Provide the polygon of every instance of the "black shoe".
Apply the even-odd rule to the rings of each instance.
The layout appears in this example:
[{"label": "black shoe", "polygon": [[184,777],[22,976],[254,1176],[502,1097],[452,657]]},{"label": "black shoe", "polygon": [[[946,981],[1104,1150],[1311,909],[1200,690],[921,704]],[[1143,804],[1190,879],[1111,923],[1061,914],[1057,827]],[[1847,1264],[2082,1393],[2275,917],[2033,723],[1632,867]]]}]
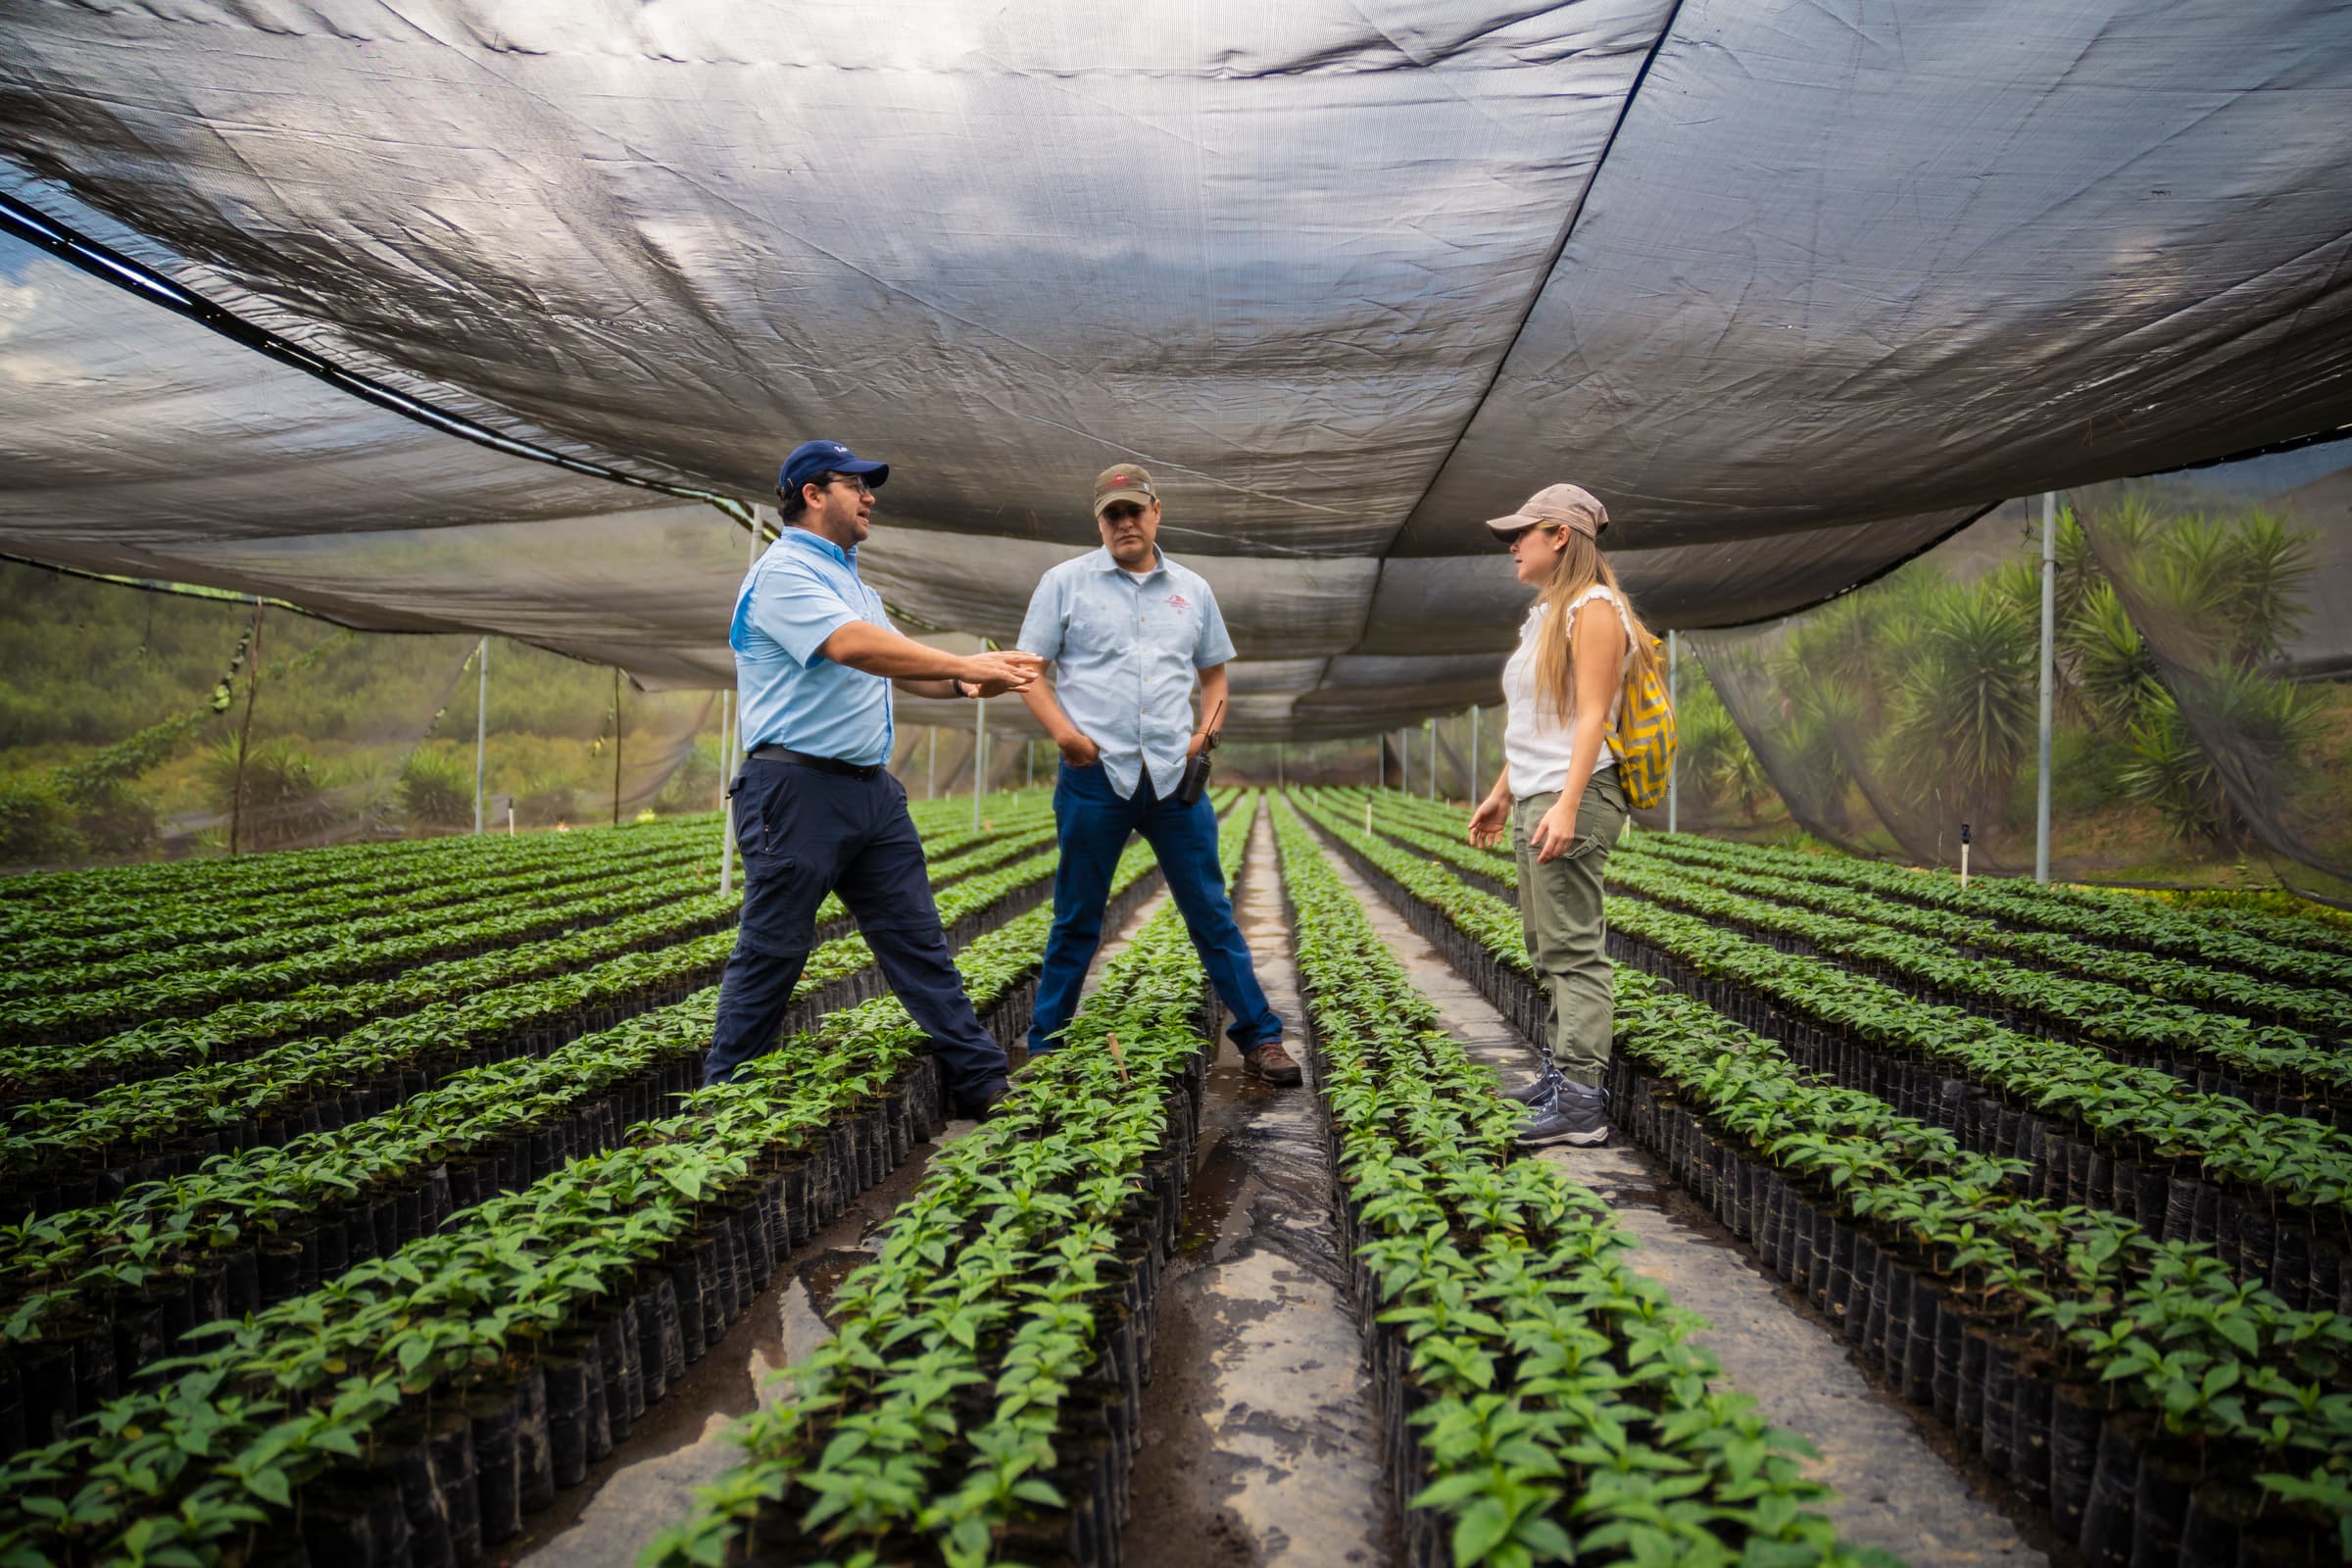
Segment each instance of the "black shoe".
[{"label": "black shoe", "polygon": [[1551,1100],[1564,1079],[1553,1065],[1547,1061],[1536,1077],[1517,1087],[1503,1092],[1503,1099],[1532,1108],[1544,1105]]},{"label": "black shoe", "polygon": [[1563,1080],[1549,1103],[1538,1107],[1515,1128],[1515,1140],[1521,1148],[1540,1148],[1554,1145],[1596,1147],[1607,1143],[1611,1129],[1607,1119],[1608,1098],[1605,1090]]},{"label": "black shoe", "polygon": [[951,1100],[950,1120],[987,1120],[1005,1100],[1010,1092],[1008,1086],[1001,1082],[973,1097],[956,1096]]}]

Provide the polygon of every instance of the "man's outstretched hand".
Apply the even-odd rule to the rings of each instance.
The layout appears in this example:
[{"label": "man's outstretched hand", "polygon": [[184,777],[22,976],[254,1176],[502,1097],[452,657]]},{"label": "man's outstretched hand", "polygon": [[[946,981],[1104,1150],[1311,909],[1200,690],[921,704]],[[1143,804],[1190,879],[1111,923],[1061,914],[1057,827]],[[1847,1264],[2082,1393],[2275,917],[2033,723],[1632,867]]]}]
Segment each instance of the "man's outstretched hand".
[{"label": "man's outstretched hand", "polygon": [[1023,690],[1041,677],[1045,662],[1037,656],[1016,652],[988,652],[964,658],[956,678],[978,687],[975,696],[985,698]]}]

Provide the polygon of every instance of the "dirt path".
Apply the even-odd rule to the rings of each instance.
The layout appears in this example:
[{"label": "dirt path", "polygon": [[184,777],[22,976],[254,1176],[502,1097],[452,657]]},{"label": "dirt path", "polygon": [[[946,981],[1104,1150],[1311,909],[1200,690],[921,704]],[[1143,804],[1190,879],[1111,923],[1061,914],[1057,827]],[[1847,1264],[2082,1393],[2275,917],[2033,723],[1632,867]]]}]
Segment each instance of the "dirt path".
[{"label": "dirt path", "polygon": [[[1164,1290],[1125,1547],[1128,1568],[1197,1568],[1263,1564],[1309,1568],[1390,1561],[1377,1439],[1359,1331],[1348,1309],[1321,1124],[1311,1086],[1278,1090],[1245,1080],[1235,1049],[1222,1043],[1209,1078],[1200,1152],[1178,1261]],[[1236,909],[1273,1006],[1296,1027],[1300,1008],[1269,821],[1262,813],[1252,832]]]},{"label": "dirt path", "polygon": [[[1613,1144],[1601,1150],[1557,1150],[1546,1152],[1612,1205],[1623,1227],[1642,1242],[1634,1266],[1666,1286],[1676,1302],[1710,1320],[1703,1342],[1716,1352],[1731,1385],[1757,1397],[1771,1421],[1805,1436],[1824,1455],[1815,1471],[1839,1494],[1830,1513],[1849,1544],[1886,1547],[1918,1568],[1978,1564],[2042,1568],[2049,1560],[1947,1455],[1949,1440],[1937,1425],[1869,1382],[1819,1316],[1756,1265],[1745,1249],[1675,1186],[1662,1167],[1638,1150]],[[1538,1058],[1533,1048],[1345,861],[1335,855],[1331,862],[1420,989],[1439,1006],[1447,1029],[1511,1084],[1533,1074]]]}]

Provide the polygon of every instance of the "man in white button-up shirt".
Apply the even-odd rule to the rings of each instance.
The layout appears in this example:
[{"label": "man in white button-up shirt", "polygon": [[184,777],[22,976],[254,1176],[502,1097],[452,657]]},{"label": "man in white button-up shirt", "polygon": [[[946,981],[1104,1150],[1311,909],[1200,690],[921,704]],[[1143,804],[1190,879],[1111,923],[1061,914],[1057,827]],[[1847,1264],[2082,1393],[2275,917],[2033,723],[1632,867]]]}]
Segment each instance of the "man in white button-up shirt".
[{"label": "man in white button-up shirt", "polygon": [[[1075,1010],[1084,977],[1099,946],[1111,875],[1131,834],[1141,832],[1152,846],[1205,968],[1235,1021],[1230,1033],[1251,1077],[1294,1086],[1301,1074],[1281,1044],[1283,1025],[1268,1003],[1234,916],[1217,862],[1217,823],[1205,795],[1188,807],[1175,799],[1187,760],[1201,750],[1226,695],[1225,665],[1236,653],[1210,587],[1200,575],[1164,558],[1155,545],[1161,506],[1149,472],[1131,463],[1104,470],[1096,482],[1094,508],[1104,546],[1047,572],[1034,593],[1017,645],[1051,662],[1054,686],[1033,683],[1019,694],[1063,754],[1054,795],[1059,849],[1052,928],[1041,973],[1030,1042],[1032,1052],[1051,1050]],[[1197,678],[1201,698],[1198,728],[1192,699]]]}]

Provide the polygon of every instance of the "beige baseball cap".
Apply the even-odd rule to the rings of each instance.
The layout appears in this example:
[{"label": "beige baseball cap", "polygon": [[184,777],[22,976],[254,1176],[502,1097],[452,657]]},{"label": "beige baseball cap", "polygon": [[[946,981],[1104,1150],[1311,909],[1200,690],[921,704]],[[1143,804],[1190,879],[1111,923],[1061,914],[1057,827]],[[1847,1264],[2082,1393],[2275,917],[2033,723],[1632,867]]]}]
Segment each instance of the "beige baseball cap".
[{"label": "beige baseball cap", "polygon": [[1118,502],[1130,502],[1147,509],[1158,499],[1152,478],[1145,469],[1135,464],[1123,464],[1104,469],[1096,479],[1094,489],[1094,512],[1099,517],[1108,506]]},{"label": "beige baseball cap", "polygon": [[1574,484],[1560,483],[1539,490],[1512,514],[1488,520],[1487,527],[1504,538],[1533,526],[1567,526],[1595,539],[1608,522],[1607,510],[1592,494]]}]

